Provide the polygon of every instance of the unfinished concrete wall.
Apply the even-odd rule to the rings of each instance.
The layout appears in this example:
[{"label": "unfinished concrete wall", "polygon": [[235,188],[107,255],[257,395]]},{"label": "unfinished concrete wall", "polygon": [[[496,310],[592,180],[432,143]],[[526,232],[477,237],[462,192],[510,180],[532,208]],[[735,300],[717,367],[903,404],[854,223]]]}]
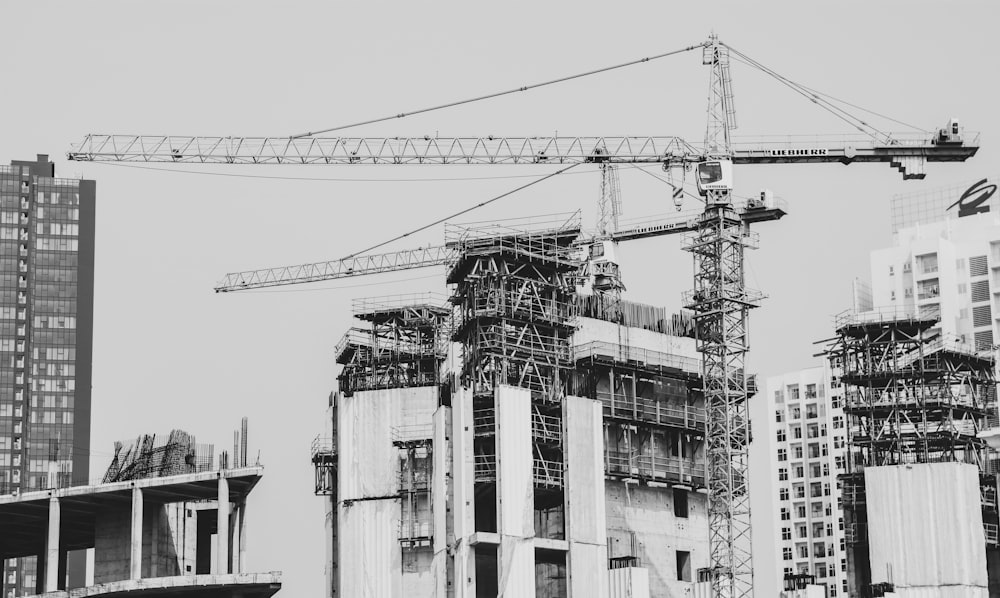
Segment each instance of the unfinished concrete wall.
[{"label": "unfinished concrete wall", "polygon": [[892,581],[900,597],[928,595],[928,591],[943,597],[987,598],[988,584],[985,541],[980,504],[979,475],[977,466],[961,463],[926,463],[908,465],[869,467],[864,470],[872,582]]},{"label": "unfinished concrete wall", "polygon": [[338,473],[338,555],[339,595],[363,598],[400,598],[404,596],[433,596],[434,586],[430,550],[407,550],[405,561],[399,538],[399,523],[401,519],[400,486],[400,451],[392,442],[405,432],[422,426],[431,431],[433,423],[433,414],[437,407],[437,387],[418,387],[359,392],[350,397],[340,397],[337,411]]},{"label": "unfinished concrete wall", "polygon": [[454,534],[453,562],[454,566],[454,598],[476,598],[475,559],[475,549],[470,542],[475,531],[474,504],[473,396],[470,390],[458,387],[452,397],[452,432],[453,436],[452,463],[454,478],[452,488],[452,514]]},{"label": "unfinished concrete wall", "polygon": [[531,598],[535,597],[534,503],[532,447],[531,390],[498,385],[495,391],[497,466],[497,507],[500,544],[498,551],[498,597],[503,598]]},{"label": "unfinished concrete wall", "polygon": [[452,453],[451,408],[443,406],[437,409],[434,414],[432,483],[431,494],[433,513],[433,559],[431,565],[434,577],[434,595],[443,598],[451,585],[449,577],[449,561],[448,548],[453,532],[449,515],[452,511],[450,490],[452,477],[451,473]]},{"label": "unfinished concrete wall", "polygon": [[[674,510],[674,489],[667,487],[652,487],[618,481],[606,480],[605,495],[607,517],[608,557],[636,556],[639,560],[639,564],[648,570],[650,596],[684,596],[692,589],[697,569],[709,566],[707,504],[706,494],[681,490],[687,496],[688,517],[678,517]],[[691,582],[678,579],[677,551],[689,553]]]},{"label": "unfinished concrete wall", "polygon": [[94,577],[94,584],[130,579],[131,513],[129,508],[104,510],[96,515],[95,526]]},{"label": "unfinished concrete wall", "polygon": [[[197,550],[196,508],[203,507],[204,503],[197,505],[182,502],[163,505],[146,504],[143,508],[141,573],[143,577],[158,577],[191,574],[195,573]],[[100,583],[130,579],[131,508],[117,508],[103,511],[97,515],[95,526],[94,583]],[[216,508],[213,500],[210,508]]]},{"label": "unfinished concrete wall", "polygon": [[603,453],[602,449],[603,427],[602,407],[600,401],[567,395],[563,403],[566,486],[565,502],[567,517],[566,535],[569,543],[569,554],[567,558],[568,598],[602,598],[607,596],[607,556]]}]

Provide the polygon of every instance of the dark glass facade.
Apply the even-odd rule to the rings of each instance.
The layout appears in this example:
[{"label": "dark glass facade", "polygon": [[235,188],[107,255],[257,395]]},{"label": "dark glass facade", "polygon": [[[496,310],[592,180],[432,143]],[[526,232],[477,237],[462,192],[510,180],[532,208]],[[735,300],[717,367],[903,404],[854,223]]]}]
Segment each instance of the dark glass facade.
[{"label": "dark glass facade", "polygon": [[[89,478],[95,210],[95,181],[55,178],[54,165],[42,154],[34,161],[13,161],[10,166],[0,166],[0,383],[0,495],[87,483]],[[33,557],[9,560],[4,564],[3,597],[35,593],[38,581]],[[80,557],[70,562],[70,577],[79,579]]]}]

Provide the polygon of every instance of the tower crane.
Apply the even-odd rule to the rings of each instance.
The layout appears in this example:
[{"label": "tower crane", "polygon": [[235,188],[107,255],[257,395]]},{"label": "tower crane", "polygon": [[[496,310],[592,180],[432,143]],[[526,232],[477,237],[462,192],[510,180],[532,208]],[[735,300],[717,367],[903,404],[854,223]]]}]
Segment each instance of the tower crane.
[{"label": "tower crane", "polygon": [[[88,134],[68,155],[69,160],[219,164],[562,164],[589,163],[601,166],[606,189],[602,196],[601,224],[595,241],[612,243],[629,237],[627,232],[615,230],[616,213],[612,192],[614,167],[619,164],[660,164],[670,173],[694,170],[698,191],[705,201],[704,212],[692,220],[665,226],[655,233],[684,232],[683,247],[694,255],[694,288],[684,294],[685,306],[694,312],[698,350],[702,353],[705,402],[708,408],[707,438],[710,566],[704,574],[716,598],[752,597],[748,460],[747,380],[743,373],[748,343],[747,314],[763,296],[744,285],[744,250],[755,246],[757,235],[749,230],[750,222],[781,217],[777,210],[748,206],[738,210],[732,195],[734,165],[881,162],[900,170],[904,179],[923,179],[926,162],[965,161],[978,151],[978,137],[968,138],[957,119],[930,135],[911,136],[881,132],[861,121],[851,122],[866,134],[856,138],[839,137],[807,143],[786,142],[736,143],[731,135],[736,123],[729,67],[730,51],[752,65],[760,65],[714,37],[700,45],[704,65],[710,66],[708,120],[703,146],[695,146],[678,137],[427,137],[365,138],[303,136],[295,137],[198,137]],[[284,268],[229,274],[218,292],[309,282],[446,263],[455,256],[455,248],[437,247]],[[605,285],[613,292],[620,287],[616,265],[601,265]],[[820,95],[767,71],[818,104]]]}]

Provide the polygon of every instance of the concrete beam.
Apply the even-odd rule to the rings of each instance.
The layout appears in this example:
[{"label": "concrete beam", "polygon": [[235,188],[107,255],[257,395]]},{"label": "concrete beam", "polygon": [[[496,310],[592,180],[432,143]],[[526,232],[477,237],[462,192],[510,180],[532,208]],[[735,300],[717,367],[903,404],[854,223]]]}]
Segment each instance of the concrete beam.
[{"label": "concrete beam", "polygon": [[132,491],[131,526],[130,569],[130,580],[138,580],[142,578],[141,568],[142,564],[142,540],[143,506],[143,493],[142,489],[138,487],[134,487]]},{"label": "concrete beam", "polygon": [[218,515],[216,541],[216,575],[225,575],[229,573],[230,561],[230,503],[228,479],[224,475],[220,475],[218,481]]},{"label": "concrete beam", "polygon": [[54,496],[49,500],[49,513],[45,560],[45,583],[44,588],[45,592],[53,592],[58,590],[60,565],[60,500]]}]

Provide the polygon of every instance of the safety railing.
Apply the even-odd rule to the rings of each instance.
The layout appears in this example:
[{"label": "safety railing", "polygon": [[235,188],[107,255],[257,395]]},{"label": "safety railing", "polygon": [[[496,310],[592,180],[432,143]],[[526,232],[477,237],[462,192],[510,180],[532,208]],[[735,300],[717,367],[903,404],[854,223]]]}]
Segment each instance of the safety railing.
[{"label": "safety railing", "polygon": [[414,293],[352,299],[352,314],[356,316],[381,312],[390,312],[402,310],[408,308],[426,308],[441,316],[449,315],[448,298],[441,293],[427,292],[423,293]]},{"label": "safety railing", "polygon": [[409,424],[407,425],[393,426],[390,431],[391,440],[395,443],[421,441],[433,439],[433,424]]},{"label": "safety railing", "polygon": [[573,346],[573,356],[576,361],[587,359],[607,360],[617,363],[633,363],[656,367],[668,367],[691,373],[700,373],[701,363],[699,359],[662,352],[625,344],[621,344],[602,341],[592,341]]},{"label": "safety railing", "polygon": [[561,488],[563,485],[563,464],[558,461],[542,459],[537,457],[533,459],[533,481],[535,486],[547,488]]},{"label": "safety railing", "polygon": [[699,407],[691,405],[676,405],[652,399],[621,397],[613,397],[609,392],[597,392],[597,398],[601,401],[605,417],[614,417],[638,420],[663,425],[682,427],[688,429],[702,429],[707,422],[707,413],[704,407]]},{"label": "safety railing", "polygon": [[536,236],[545,237],[557,233],[563,233],[580,229],[582,222],[582,213],[578,210],[570,213],[558,213],[508,219],[462,223],[445,223],[445,238],[447,243],[457,243],[476,239],[518,236]]},{"label": "safety railing", "polygon": [[997,524],[989,523],[984,523],[984,532],[986,543],[994,546],[1000,544],[1000,528]]},{"label": "safety railing", "polygon": [[562,420],[558,417],[543,414],[536,412],[532,412],[532,433],[533,439],[537,442],[558,443],[562,443]]},{"label": "safety railing", "polygon": [[847,310],[834,316],[834,328],[839,329],[845,326],[885,322],[893,322],[911,320],[940,320],[940,308],[935,306],[924,306],[918,311],[915,306],[880,306],[867,311]]},{"label": "safety railing", "polygon": [[857,544],[867,540],[867,528],[866,524],[858,522],[846,524],[844,531],[845,541],[849,544]]},{"label": "safety railing", "polygon": [[410,544],[424,542],[429,542],[433,537],[433,523],[429,521],[418,521],[402,519],[399,522],[398,533],[398,537],[401,543]]},{"label": "safety railing", "polygon": [[474,457],[474,478],[476,483],[496,482],[496,454],[476,454]]},{"label": "safety railing", "polygon": [[632,454],[609,450],[605,451],[605,462],[608,473],[631,476],[636,476],[654,480],[660,480],[682,484],[690,484],[696,487],[703,487],[705,483],[705,476],[704,467],[698,465],[692,460],[673,457],[660,457],[652,455]]},{"label": "safety railing", "polygon": [[333,437],[323,436],[316,436],[311,443],[311,457],[335,456],[337,453],[335,440]]}]

